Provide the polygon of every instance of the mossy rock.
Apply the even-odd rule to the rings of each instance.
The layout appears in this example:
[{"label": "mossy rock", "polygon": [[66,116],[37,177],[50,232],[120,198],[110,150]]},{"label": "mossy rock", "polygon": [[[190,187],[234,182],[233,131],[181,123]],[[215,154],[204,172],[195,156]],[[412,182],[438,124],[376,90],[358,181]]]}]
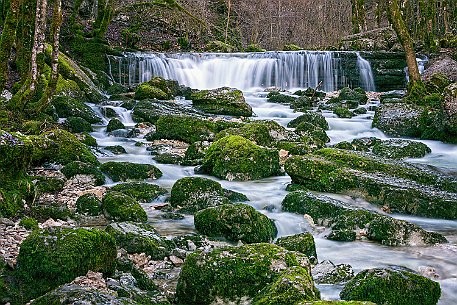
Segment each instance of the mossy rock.
[{"label": "mossy rock", "polygon": [[168,241],[157,233],[157,232],[151,225],[147,224],[128,222],[111,223],[106,229],[107,232],[114,237],[118,246],[124,249],[129,253],[145,253],[153,258],[151,259],[160,260],[169,255],[171,250],[172,243]]},{"label": "mossy rock", "polygon": [[37,177],[32,177],[37,181],[35,185],[36,189],[39,193],[55,193],[63,190],[65,182],[64,179],[60,178],[52,177],[43,177],[39,176]]},{"label": "mossy rock", "polygon": [[352,118],[354,115],[349,109],[341,107],[338,107],[333,110],[334,114],[338,116],[340,118]]},{"label": "mossy rock", "polygon": [[356,277],[347,283],[341,292],[340,297],[345,300],[363,300],[375,302],[378,304],[395,304],[414,305],[418,304],[429,305],[436,305],[441,295],[441,291],[439,283],[433,281],[425,277],[402,270],[397,270],[376,268],[364,270],[356,275]]},{"label": "mossy rock", "polygon": [[259,179],[280,174],[279,158],[278,151],[264,148],[258,146],[251,141],[239,136],[227,136],[213,143],[208,150],[205,156],[202,166],[202,171],[219,178],[229,180],[237,180],[242,181]]},{"label": "mossy rock", "polygon": [[102,202],[96,195],[92,194],[88,193],[90,194],[85,194],[79,197],[78,198],[76,202],[76,212],[80,214],[91,216],[97,216],[101,214],[102,212]]},{"label": "mossy rock", "polygon": [[414,141],[399,139],[392,139],[390,140],[386,140],[376,144],[373,147],[373,153],[379,156],[394,159],[417,158],[423,158],[426,154],[431,153],[431,149],[427,145],[423,143]]},{"label": "mossy rock", "polygon": [[31,217],[24,217],[20,220],[19,225],[21,226],[28,230],[33,230],[38,229],[38,221],[35,219]]},{"label": "mossy rock", "polygon": [[108,146],[103,149],[107,150],[116,155],[124,154],[128,153],[127,152],[124,147],[119,145],[114,145],[116,146]]},{"label": "mossy rock", "polygon": [[72,281],[75,277],[84,275],[90,270],[96,272],[102,272],[107,275],[114,273],[116,255],[117,255],[115,240],[108,234],[97,229],[87,230],[89,229],[50,228],[42,230],[36,230],[29,235],[21,244],[19,255],[17,259],[17,266],[15,274],[19,280],[23,283],[26,294],[29,298],[35,298],[64,283]]},{"label": "mossy rock", "polygon": [[368,98],[364,90],[360,88],[351,89],[348,87],[344,87],[340,92],[338,98],[341,101],[354,101],[358,104],[365,104],[368,100]]},{"label": "mossy rock", "polygon": [[136,200],[129,196],[119,192],[111,191],[106,194],[103,199],[102,204],[102,208],[106,217],[111,220],[118,221],[134,221],[143,222],[147,220],[147,214],[141,206]]},{"label": "mossy rock", "polygon": [[181,163],[183,165],[197,165],[201,164],[205,155],[207,150],[209,147],[211,143],[210,143],[206,141],[199,141],[192,143],[187,149],[184,157]]},{"label": "mossy rock", "polygon": [[162,172],[156,167],[150,164],[141,164],[126,162],[115,162],[111,161],[105,163],[100,166],[100,170],[104,173],[115,182],[121,181],[134,180],[153,179],[157,179],[162,176]]},{"label": "mossy rock", "polygon": [[314,266],[312,271],[315,282],[319,284],[327,284],[336,285],[348,282],[350,280],[354,277],[354,272],[351,266],[347,264],[342,264],[334,265],[331,261],[326,260]]},{"label": "mossy rock", "polygon": [[162,117],[167,115],[172,116],[184,116],[189,117],[202,118],[203,114],[199,111],[189,107],[173,101],[142,100],[135,104],[132,115],[133,119],[137,122],[148,122],[154,124]]},{"label": "mossy rock", "polygon": [[143,83],[138,86],[135,91],[135,100],[151,99],[166,100],[168,99],[168,95],[163,91],[162,90],[147,83]]},{"label": "mossy rock", "polygon": [[204,90],[192,93],[190,98],[193,104],[196,108],[208,113],[225,115],[240,116],[248,117],[252,116],[252,107],[246,102],[242,92],[239,90],[226,87],[210,90]]},{"label": "mossy rock", "polygon": [[4,180],[11,177],[18,177],[25,174],[32,161],[33,143],[28,138],[9,133],[5,131],[0,130],[0,155],[2,156],[0,159],[0,174]]},{"label": "mossy rock", "polygon": [[129,88],[120,84],[116,83],[114,83],[109,87],[107,88],[106,93],[109,95],[115,95],[124,93],[128,93],[129,92]]},{"label": "mossy rock", "polygon": [[30,178],[21,178],[9,179],[5,180],[0,177],[0,217],[6,217],[8,218],[18,216],[22,214],[24,210],[24,203],[31,203],[35,197],[35,189],[33,184]]},{"label": "mossy rock", "polygon": [[91,108],[84,104],[84,102],[74,99],[70,97],[58,97],[54,98],[52,103],[56,110],[57,114],[60,118],[77,117],[81,118],[92,124],[101,122],[101,119],[97,115]]},{"label": "mossy rock", "polygon": [[295,235],[287,236],[278,238],[275,242],[275,244],[284,248],[291,251],[296,251],[305,254],[309,258],[311,263],[316,264],[318,260],[317,259],[316,247],[312,233],[301,233]]},{"label": "mossy rock", "polygon": [[215,300],[238,301],[242,299],[252,299],[264,288],[278,279],[283,271],[293,266],[300,266],[310,272],[309,261],[305,256],[295,252],[291,252],[277,246],[269,244],[254,244],[238,247],[231,247],[216,249],[210,252],[196,252],[187,256],[179,277],[176,295],[178,304],[197,304],[201,305],[212,304]]},{"label": "mossy rock", "polygon": [[298,98],[289,95],[283,94],[277,91],[272,91],[267,95],[268,101],[268,102],[282,104],[293,104],[297,99]]},{"label": "mossy rock", "polygon": [[96,139],[87,132],[83,132],[85,133],[82,133],[80,137],[81,137],[81,142],[86,145],[92,147],[98,147],[98,145]]},{"label": "mossy rock", "polygon": [[365,114],[367,113],[367,109],[364,107],[360,107],[356,108],[354,111],[353,109],[353,114],[358,115]]},{"label": "mossy rock", "polygon": [[245,243],[253,243],[270,242],[276,237],[277,231],[273,221],[250,206],[245,204],[227,204],[214,207],[208,208],[195,213],[194,222],[196,230],[202,234],[212,237],[223,237],[231,241],[236,241],[240,240]]},{"label": "mossy rock", "polygon": [[125,127],[123,123],[118,119],[116,118],[114,118],[110,120],[107,126],[107,132],[111,132],[120,129],[125,129]]},{"label": "mossy rock", "polygon": [[220,132],[216,135],[216,139],[218,140],[226,136],[232,135],[236,135],[241,136],[256,143],[256,144],[261,146],[272,147],[275,142],[288,140],[289,141],[298,141],[299,139],[298,135],[294,134],[294,133],[287,130],[277,122],[268,120],[261,120],[257,121],[250,122],[240,127],[232,128],[227,128]]},{"label": "mossy rock", "polygon": [[199,177],[184,177],[175,182],[171,190],[170,203],[172,207],[176,208],[181,212],[189,213],[193,214],[200,210],[216,206],[230,203],[230,200],[225,196],[225,192],[220,183],[210,179]]},{"label": "mossy rock", "polygon": [[335,148],[342,149],[367,152],[371,151],[374,146],[382,142],[382,140],[378,138],[374,137],[365,137],[361,138],[354,139],[351,143],[345,142],[341,142],[335,145]]},{"label": "mossy rock", "polygon": [[287,127],[291,128],[295,128],[301,123],[306,122],[312,124],[321,128],[324,130],[328,130],[329,126],[325,118],[321,113],[317,112],[306,112],[288,123]]},{"label": "mossy rock", "polygon": [[161,139],[180,140],[191,144],[197,141],[204,141],[213,139],[217,129],[216,124],[207,120],[199,118],[187,116],[174,116],[171,115],[167,116],[163,116],[158,119],[156,123],[156,131],[149,140]]},{"label": "mossy rock", "polygon": [[132,182],[128,183],[122,183],[114,186],[109,190],[123,193],[132,197],[140,202],[150,202],[158,198],[158,197],[167,193],[165,189],[157,185],[141,182]]},{"label": "mossy rock", "polygon": [[28,137],[33,144],[32,160],[34,164],[41,164],[45,162],[55,162],[64,165],[73,161],[79,161],[87,163],[95,164],[99,163],[96,157],[87,146],[82,143],[72,134],[64,130],[58,129],[54,129],[54,130],[46,132],[41,135]]},{"label": "mossy rock", "polygon": [[65,165],[60,171],[68,178],[72,178],[77,175],[88,175],[92,176],[95,180],[95,185],[103,185],[105,182],[105,177],[103,174],[95,165],[78,161],[74,161]]},{"label": "mossy rock", "polygon": [[404,103],[398,103],[394,104],[384,104],[376,109],[373,121],[372,126],[378,128],[388,134],[394,136],[419,137],[421,136],[421,117],[425,110],[425,107]]},{"label": "mossy rock", "polygon": [[325,130],[320,127],[310,123],[306,122],[302,122],[296,127],[295,132],[301,135],[311,139],[315,143],[317,147],[321,147],[319,148],[325,147],[325,143],[331,142],[330,141],[330,139],[326,133]]},{"label": "mossy rock", "polygon": [[252,304],[255,305],[268,305],[291,304],[296,304],[299,302],[305,301],[320,300],[320,292],[314,285],[313,279],[307,269],[298,266],[294,266],[282,272],[280,276],[272,283],[261,291],[259,295],[254,300]]},{"label": "mossy rock", "polygon": [[92,132],[93,130],[91,124],[82,118],[78,117],[68,117],[65,122],[65,126],[67,127],[69,131],[73,133]]}]

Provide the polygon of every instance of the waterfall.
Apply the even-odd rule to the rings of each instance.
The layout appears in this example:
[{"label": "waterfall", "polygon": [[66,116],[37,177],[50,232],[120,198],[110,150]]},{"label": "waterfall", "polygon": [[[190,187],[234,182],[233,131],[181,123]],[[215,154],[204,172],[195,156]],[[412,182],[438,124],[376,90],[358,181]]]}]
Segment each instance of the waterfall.
[{"label": "waterfall", "polygon": [[[256,88],[278,87],[283,89],[304,88],[311,87],[330,92],[348,85],[348,79],[342,66],[342,57],[345,52],[317,51],[299,51],[293,52],[232,53],[125,53],[123,57],[115,56],[108,56],[110,68],[110,73],[114,80],[123,85],[132,86],[150,80],[154,75],[176,80],[181,84],[198,89],[209,89],[227,86],[245,90]],[[365,89],[374,90],[373,77],[367,61],[362,59],[362,64],[357,68],[361,70],[361,75],[366,75],[368,81],[360,85]],[[354,53],[350,53],[355,60]]]},{"label": "waterfall", "polygon": [[359,52],[357,52],[357,66],[359,70],[360,76],[360,86],[366,90],[369,91],[375,91],[375,87],[374,78],[371,66],[371,64],[361,56]]}]

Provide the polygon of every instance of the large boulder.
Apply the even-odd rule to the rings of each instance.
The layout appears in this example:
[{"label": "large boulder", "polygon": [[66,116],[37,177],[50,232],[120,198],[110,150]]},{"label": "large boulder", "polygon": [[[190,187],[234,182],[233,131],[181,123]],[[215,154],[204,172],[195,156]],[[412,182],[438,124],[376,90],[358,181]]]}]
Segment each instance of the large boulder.
[{"label": "large boulder", "polygon": [[150,80],[141,84],[136,88],[135,95],[135,99],[141,100],[146,99],[155,99],[164,100],[171,99],[175,96],[179,94],[180,88],[178,82],[173,80],[166,80],[160,77],[155,76]]},{"label": "large boulder", "polygon": [[111,223],[106,229],[107,232],[114,237],[118,246],[125,249],[129,253],[145,253],[153,259],[158,260],[162,259],[170,254],[171,247],[172,243],[168,241],[157,232],[152,226],[148,224],[128,222],[122,222],[118,223]]},{"label": "large boulder", "polygon": [[243,116],[247,117],[252,116],[252,107],[246,102],[242,92],[239,90],[226,87],[222,87],[214,90],[205,90],[193,93],[191,97],[192,102],[195,107],[208,113],[238,116]]},{"label": "large boulder", "polygon": [[119,192],[111,191],[106,194],[103,199],[102,204],[102,208],[106,217],[111,220],[118,221],[136,221],[143,222],[147,220],[147,214],[141,206],[136,200],[129,196]]},{"label": "large boulder", "polygon": [[1,180],[8,177],[14,177],[19,176],[24,174],[30,165],[32,160],[33,143],[26,138],[22,139],[16,135],[0,130],[0,155],[2,156],[0,159],[0,175],[2,176]]},{"label": "large boulder", "polygon": [[246,139],[240,136],[227,136],[213,143],[208,150],[206,154],[201,167],[202,171],[222,179],[243,181],[250,180],[254,180],[276,175],[280,174],[279,158],[278,151],[261,147]]},{"label": "large boulder", "polygon": [[291,252],[277,246],[269,244],[255,244],[238,247],[230,247],[217,249],[210,252],[196,252],[187,256],[179,277],[176,295],[178,304],[196,304],[200,305],[211,304],[216,301],[232,301],[249,300],[257,296],[260,291],[278,279],[282,272],[293,266],[301,267],[310,275],[310,266],[307,257],[296,252]]},{"label": "large boulder", "polygon": [[421,106],[417,106],[412,104],[400,103],[394,103],[392,104],[384,104],[377,108],[372,125],[377,128],[393,136],[404,136],[415,137],[420,136],[420,118],[425,109]]},{"label": "large boulder", "polygon": [[100,117],[89,107],[80,100],[69,97],[62,96],[60,97],[54,98],[52,103],[57,113],[60,118],[77,117],[81,118],[88,122],[93,124],[101,122]]},{"label": "large boulder", "polygon": [[[134,107],[132,116],[135,121],[142,122],[149,122],[155,124],[159,118],[165,115],[182,116],[203,117],[203,114],[199,111],[181,104],[174,101],[166,101],[146,100],[142,100],[137,103]],[[131,105],[127,105],[126,106],[124,102],[123,107],[127,107],[131,108]]]},{"label": "large boulder", "polygon": [[397,139],[391,139],[383,141],[374,145],[372,151],[375,154],[379,156],[384,157],[395,159],[416,158],[423,158],[426,154],[431,153],[431,149],[427,145],[423,143],[409,140]]},{"label": "large boulder", "polygon": [[302,233],[298,234],[292,235],[278,238],[275,242],[275,244],[284,248],[291,251],[296,251],[305,254],[310,260],[313,264],[317,263],[317,256],[315,243],[313,235],[310,233]]},{"label": "large boulder", "polygon": [[77,175],[88,175],[92,176],[95,181],[95,185],[101,185],[105,183],[105,177],[102,172],[98,169],[96,165],[88,163],[78,161],[74,161],[65,165],[61,170],[65,177],[69,179]]},{"label": "large boulder", "polygon": [[212,207],[230,203],[230,201],[246,201],[248,200],[244,195],[223,189],[220,183],[210,179],[199,177],[185,177],[175,182],[171,191],[170,203],[172,207],[177,208],[179,211],[192,214],[200,210]]},{"label": "large boulder", "polygon": [[418,304],[429,305],[436,305],[441,295],[441,291],[439,283],[433,281],[425,277],[402,270],[376,268],[364,270],[358,274],[352,280],[348,282],[340,293],[340,297],[345,300],[362,300],[375,302],[378,304],[391,304],[414,305]]},{"label": "large boulder", "polygon": [[427,68],[422,75],[422,79],[426,81],[430,81],[434,75],[439,74],[443,75],[451,81],[457,82],[457,61],[448,56],[442,56],[431,60],[428,64]]},{"label": "large boulder", "polygon": [[115,182],[121,181],[134,180],[153,179],[157,179],[162,176],[162,172],[158,168],[153,165],[149,164],[141,164],[126,162],[116,162],[110,161],[105,163],[100,166],[100,170],[104,173]]},{"label": "large boulder", "polygon": [[321,113],[317,112],[307,112],[303,114],[294,119],[288,123],[287,127],[291,128],[295,128],[301,123],[307,122],[319,127],[320,127],[325,130],[329,130],[329,126],[328,123],[325,118]]},{"label": "large boulder", "polygon": [[72,229],[51,228],[43,230],[37,230],[33,232],[22,242],[19,255],[17,259],[17,268],[15,272],[17,276],[26,286],[27,294],[30,298],[39,296],[48,291],[62,284],[72,281],[75,277],[84,275],[90,270],[96,272],[102,272],[108,275],[114,272],[116,255],[117,255],[115,240],[108,234],[103,231],[96,229],[89,230],[85,229]]},{"label": "large boulder", "polygon": [[120,192],[132,197],[140,202],[149,202],[153,200],[158,198],[158,197],[167,193],[165,189],[157,185],[147,183],[143,182],[131,182],[125,183],[118,184],[114,186],[109,190],[113,191]]},{"label": "large boulder", "polygon": [[209,208],[195,213],[194,222],[196,230],[205,235],[212,237],[224,237],[228,240],[232,241],[236,241],[240,240],[245,243],[253,243],[270,242],[276,237],[277,231],[276,227],[273,222],[268,217],[257,211],[251,206],[244,204],[227,204]]},{"label": "large boulder", "polygon": [[110,120],[107,126],[107,132],[111,132],[120,129],[125,129],[125,127],[123,123],[118,119],[116,118],[114,118]]}]

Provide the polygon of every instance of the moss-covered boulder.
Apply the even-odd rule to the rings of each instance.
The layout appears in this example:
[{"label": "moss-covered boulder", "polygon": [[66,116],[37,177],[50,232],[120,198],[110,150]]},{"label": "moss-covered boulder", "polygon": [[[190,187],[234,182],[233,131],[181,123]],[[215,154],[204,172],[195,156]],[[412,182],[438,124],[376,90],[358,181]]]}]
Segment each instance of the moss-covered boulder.
[{"label": "moss-covered boulder", "polygon": [[310,272],[309,261],[305,256],[295,252],[291,252],[277,246],[269,244],[255,244],[238,247],[230,247],[217,249],[210,252],[196,252],[187,256],[179,277],[176,295],[178,304],[212,304],[215,300],[236,301],[243,299],[248,300],[253,298],[268,285],[274,282],[280,277],[282,272],[293,266],[300,266]]},{"label": "moss-covered boulder", "polygon": [[170,254],[172,243],[168,241],[157,233],[157,232],[151,225],[147,224],[128,222],[111,223],[106,229],[107,232],[114,237],[118,246],[125,249],[129,253],[145,253],[151,256],[152,259],[162,259]]},{"label": "moss-covered boulder", "polygon": [[362,151],[367,152],[372,150],[373,146],[379,143],[381,143],[382,140],[378,138],[374,137],[361,137],[363,138],[358,138],[353,140],[350,142],[343,141],[343,142],[338,143],[333,147],[340,149],[352,150],[357,151]]},{"label": "moss-covered boulder", "polygon": [[178,116],[166,115],[159,118],[156,123],[156,132],[149,137],[147,137],[147,140],[163,139],[178,140],[189,143],[193,143],[197,141],[205,141],[214,139],[217,128],[216,123],[200,118],[188,116]]},{"label": "moss-covered boulder", "polygon": [[72,281],[75,277],[84,275],[90,270],[96,272],[102,272],[108,275],[114,272],[116,255],[117,255],[115,240],[108,234],[100,230],[50,228],[43,230],[37,230],[33,232],[22,242],[19,255],[17,259],[17,267],[15,273],[17,277],[23,284],[30,298],[36,297],[64,283]]},{"label": "moss-covered boulder", "polygon": [[254,305],[258,305],[297,304],[300,302],[305,301],[320,300],[320,293],[314,285],[313,280],[307,269],[298,266],[294,266],[282,272],[277,280],[262,290],[252,303]]},{"label": "moss-covered boulder", "polygon": [[87,163],[95,164],[99,163],[96,157],[87,146],[82,143],[72,134],[67,131],[59,129],[55,129],[36,136],[30,136],[28,137],[33,144],[32,160],[34,164],[41,164],[44,162],[55,162],[64,165],[73,161],[79,161]]},{"label": "moss-covered boulder", "polygon": [[216,139],[220,139],[226,136],[231,135],[238,135],[243,137],[254,142],[258,145],[269,147],[271,147],[276,143],[280,141],[299,141],[299,136],[296,134],[286,129],[278,123],[274,121],[264,120],[258,120],[246,124],[240,127],[235,128],[231,128],[225,129],[216,135]]},{"label": "moss-covered boulder", "polygon": [[193,108],[186,106],[181,103],[177,103],[174,101],[165,101],[147,100],[143,100],[133,105],[125,105],[125,107],[133,107],[133,112],[132,116],[135,121],[140,122],[147,122],[155,124],[159,118],[166,115],[175,116],[189,116],[202,118],[204,116],[202,112]]},{"label": "moss-covered boulder", "polygon": [[[374,213],[369,211],[350,206],[340,201],[321,195],[315,195],[309,192],[296,191],[288,194],[282,202],[282,207],[284,211],[310,215],[315,223],[331,228],[334,234],[328,236],[333,240],[350,241],[356,239],[356,232],[367,229],[366,237],[371,240],[379,242],[386,245],[392,246],[415,245],[413,246],[448,242],[446,238],[438,233],[425,231],[420,227],[409,222]],[[342,235],[346,232],[352,232],[352,235]]]},{"label": "moss-covered boulder", "polygon": [[317,259],[316,247],[312,233],[301,233],[294,235],[281,237],[276,240],[275,244],[284,248],[291,251],[296,251],[304,254],[310,259],[311,263],[316,264],[318,260]]},{"label": "moss-covered boulder", "polygon": [[108,151],[109,151],[115,155],[126,154],[127,152],[124,147],[119,145],[114,145],[116,146],[108,146],[103,148]]},{"label": "moss-covered boulder", "polygon": [[278,151],[273,149],[272,150],[261,147],[246,139],[240,136],[227,136],[213,143],[208,150],[203,161],[202,167],[202,171],[222,179],[231,180],[238,180],[242,181],[259,179],[280,174],[279,158]]},{"label": "moss-covered boulder", "polygon": [[425,110],[424,107],[411,104],[401,103],[396,103],[394,104],[384,104],[377,108],[375,114],[373,121],[372,126],[380,129],[390,135],[394,136],[421,137],[421,117]]},{"label": "moss-covered boulder", "polygon": [[325,118],[321,113],[317,112],[307,112],[289,122],[287,126],[290,128],[295,128],[301,123],[305,123],[303,122],[309,123],[322,128],[322,129],[327,130],[329,129],[329,126]]},{"label": "moss-covered boulder", "polygon": [[225,192],[220,183],[210,179],[199,177],[187,177],[177,180],[172,188],[171,192],[170,203],[172,207],[176,208],[181,212],[190,213],[192,214],[200,210],[224,204],[230,203],[230,200],[225,196]]},{"label": "moss-covered boulder", "polygon": [[158,198],[158,197],[167,193],[165,189],[157,185],[141,182],[131,182],[127,183],[122,183],[114,186],[109,190],[123,193],[132,197],[140,202],[149,202]]},{"label": "moss-covered boulder", "polygon": [[314,266],[313,265],[312,273],[314,281],[318,284],[331,284],[333,285],[345,283],[354,277],[354,272],[351,266],[347,264],[340,264],[336,265],[330,261],[324,259],[324,261]]},{"label": "moss-covered boulder", "polygon": [[336,115],[340,118],[351,118],[355,115],[347,108],[342,107],[338,107],[333,110],[333,111],[335,115]]},{"label": "moss-covered boulder", "polygon": [[[26,217],[28,216],[24,217],[20,220],[19,225],[23,227],[28,230],[34,230],[39,228],[38,221],[35,219],[31,217]],[[1,270],[0,273],[1,275]]]},{"label": "moss-covered boulder", "polygon": [[116,118],[114,118],[110,120],[107,126],[107,132],[111,132],[120,129],[125,129],[125,127],[123,123],[118,119]]},{"label": "moss-covered boulder", "polygon": [[253,243],[270,242],[276,237],[277,231],[276,227],[272,221],[268,217],[257,211],[251,206],[244,204],[227,204],[219,206],[205,209],[195,213],[194,222],[196,230],[202,234],[212,237],[223,237],[231,241],[236,241],[240,240],[245,243]]},{"label": "moss-covered boulder", "polygon": [[374,145],[372,150],[374,154],[379,156],[384,157],[395,159],[416,158],[423,158],[426,154],[431,153],[431,149],[427,145],[423,143],[414,141],[399,139],[392,139],[383,141]]},{"label": "moss-covered boulder", "polygon": [[440,284],[422,276],[401,270],[376,268],[364,270],[355,276],[356,277],[347,283],[341,292],[340,297],[345,300],[362,300],[375,302],[378,304],[395,304],[414,305],[418,304],[429,305],[436,305],[441,295]]},{"label": "moss-covered boulder", "polygon": [[77,175],[89,175],[93,177],[96,185],[103,185],[105,182],[105,177],[103,174],[95,165],[78,161],[74,161],[65,165],[61,170],[61,171],[67,178],[71,178]]},{"label": "moss-covered boulder", "polygon": [[139,100],[148,99],[153,99],[164,100],[168,99],[168,95],[159,88],[153,86],[147,83],[143,83],[138,86],[135,91],[135,99]]},{"label": "moss-covered boulder", "polygon": [[100,166],[100,170],[104,173],[115,182],[121,181],[134,180],[153,179],[157,179],[162,176],[162,172],[156,167],[150,164],[141,164],[126,162],[115,162],[111,161],[105,163]]},{"label": "moss-covered boulder", "polygon": [[180,87],[177,81],[173,80],[167,80],[161,77],[155,76],[150,80],[144,83],[140,84],[137,88],[135,92],[135,99],[141,100],[144,99],[155,99],[164,100],[171,99],[175,96],[180,95]]},{"label": "moss-covered boulder", "polygon": [[204,90],[193,93],[190,98],[194,106],[195,107],[208,113],[217,114],[239,116],[243,116],[247,117],[252,116],[252,107],[246,102],[242,92],[239,90],[226,87],[216,89],[210,90]]},{"label": "moss-covered boulder", "polygon": [[143,222],[147,220],[147,214],[141,206],[136,200],[129,196],[119,192],[112,191],[107,193],[104,197],[102,203],[102,208],[106,217],[111,220],[118,221],[134,221]]},{"label": "moss-covered boulder", "polygon": [[4,179],[20,176],[24,174],[30,165],[32,160],[32,154],[34,147],[32,142],[28,138],[19,136],[0,130],[0,155],[2,156],[0,159],[0,176]]},{"label": "moss-covered boulder", "polygon": [[365,104],[368,100],[368,98],[364,90],[360,88],[351,89],[348,87],[344,87],[340,92],[338,98],[340,101],[351,102],[356,102],[353,104],[357,106],[352,108],[356,108],[359,104]]},{"label": "moss-covered boulder", "polygon": [[272,91],[267,94],[268,102],[274,103],[285,104],[291,104],[295,102],[297,98],[286,94],[283,94],[278,91]]},{"label": "moss-covered boulder", "polygon": [[101,122],[101,120],[93,110],[81,101],[70,97],[65,97],[61,96],[53,99],[52,103],[56,110],[57,114],[60,118],[77,117],[81,118],[88,122],[92,124]]},{"label": "moss-covered boulder", "polygon": [[79,197],[78,198],[76,202],[76,212],[83,215],[92,216],[97,216],[101,214],[102,212],[102,202],[96,195],[92,194],[88,193],[90,194],[85,194]]},{"label": "moss-covered boulder", "polygon": [[93,130],[91,124],[82,118],[76,117],[68,117],[65,122],[65,125],[69,131],[73,133],[92,132]]}]

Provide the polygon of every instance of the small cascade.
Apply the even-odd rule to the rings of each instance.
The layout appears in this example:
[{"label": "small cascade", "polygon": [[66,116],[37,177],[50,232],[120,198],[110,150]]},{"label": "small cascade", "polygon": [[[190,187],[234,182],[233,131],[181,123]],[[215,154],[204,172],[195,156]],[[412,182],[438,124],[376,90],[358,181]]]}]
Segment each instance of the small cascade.
[{"label": "small cascade", "polygon": [[117,116],[122,123],[126,126],[133,126],[136,124],[135,123],[132,117],[132,111],[119,106],[106,106],[103,108],[110,108],[115,111]]},{"label": "small cascade", "polygon": [[373,73],[371,66],[371,64],[361,56],[359,52],[357,52],[357,66],[359,70],[360,74],[360,86],[367,91],[376,91]]},{"label": "small cascade", "polygon": [[160,76],[169,79],[176,79],[179,83],[193,88],[206,89],[228,86],[238,88],[245,91],[254,88],[278,87],[283,89],[304,88],[311,87],[330,92],[348,85],[348,79],[341,63],[343,57],[348,55],[343,52],[317,51],[300,51],[298,52],[230,53],[125,53],[123,57],[109,56],[110,72],[114,80],[123,85],[132,86],[149,80],[154,76]]}]

